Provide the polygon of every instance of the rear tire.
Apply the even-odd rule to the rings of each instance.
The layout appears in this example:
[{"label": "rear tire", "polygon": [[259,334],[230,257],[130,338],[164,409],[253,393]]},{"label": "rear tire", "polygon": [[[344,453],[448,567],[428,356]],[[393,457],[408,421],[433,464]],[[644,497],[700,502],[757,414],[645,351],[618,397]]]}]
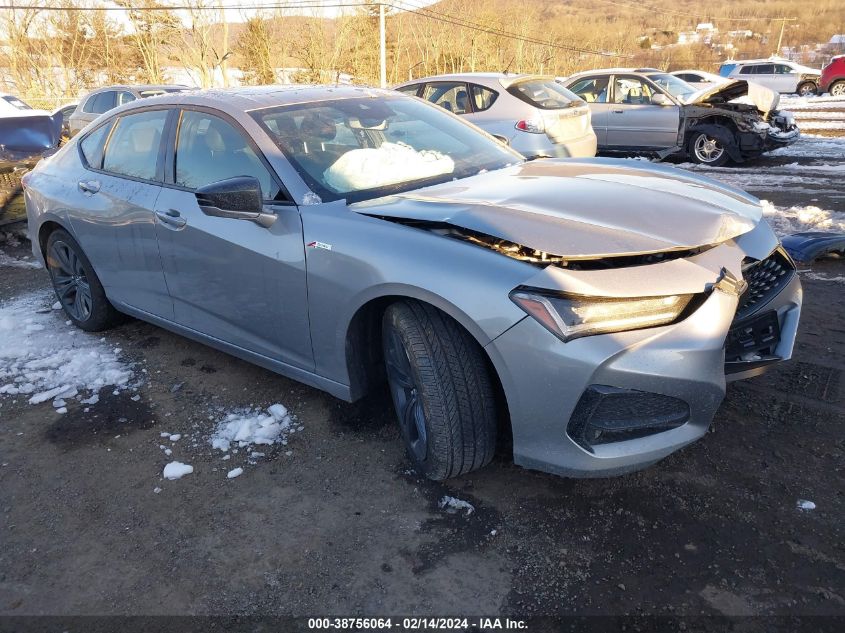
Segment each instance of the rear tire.
[{"label": "rear tire", "polygon": [[110,328],[118,322],[121,316],[108,301],[101,283],[89,261],[79,245],[69,233],[62,229],[57,229],[48,236],[45,251],[45,258],[56,295],[66,315],[78,328],[91,332],[101,331]]},{"label": "rear tire", "polygon": [[845,80],[840,80],[831,84],[829,88],[829,94],[832,96],[845,96]]},{"label": "rear tire", "polygon": [[689,156],[694,162],[714,167],[721,166],[728,162],[729,156],[727,151],[720,141],[702,132],[694,132],[691,137],[688,145],[689,151]]},{"label": "rear tire", "polygon": [[489,463],[495,451],[497,422],[493,387],[483,351],[474,339],[455,321],[430,305],[408,300],[393,304],[386,310],[383,320],[383,345],[388,381],[406,450],[416,469],[430,479],[441,480],[467,473]]},{"label": "rear tire", "polygon": [[806,96],[813,95],[817,94],[818,90],[817,86],[814,82],[808,81],[800,84],[797,88],[797,93],[801,96]]}]

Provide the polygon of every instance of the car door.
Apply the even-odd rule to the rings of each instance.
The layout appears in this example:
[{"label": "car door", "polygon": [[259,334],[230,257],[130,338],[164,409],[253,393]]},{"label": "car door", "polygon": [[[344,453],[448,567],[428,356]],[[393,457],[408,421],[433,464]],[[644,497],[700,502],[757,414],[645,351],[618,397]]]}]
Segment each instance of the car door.
[{"label": "car door", "polygon": [[656,86],[643,78],[632,75],[614,75],[610,96],[611,106],[608,118],[606,145],[610,148],[622,149],[629,148],[657,149],[671,147],[677,144],[680,115],[680,107],[670,100],[668,105],[652,104],[652,97],[656,94],[665,94]]},{"label": "car door", "polygon": [[777,87],[777,92],[784,93],[795,93],[800,79],[800,73],[791,66],[787,64],[778,63],[774,65],[773,81]]},{"label": "car door", "polygon": [[777,92],[780,92],[779,85],[779,78],[776,76],[774,64],[768,63],[764,64],[756,64],[743,67],[740,72],[743,79],[757,83]]},{"label": "car door", "polygon": [[[301,219],[297,208],[284,193],[280,183],[255,144],[241,127],[220,112],[205,109],[183,109],[172,129],[168,143],[167,181],[156,206],[156,231],[166,280],[174,304],[175,320],[178,324],[251,352],[308,370],[314,369],[309,327],[304,248]],[[276,221],[269,227],[245,220],[207,216],[201,211],[194,192],[198,187],[237,176],[254,176],[260,181],[267,210],[276,214]]]},{"label": "car door", "polygon": [[130,112],[105,123],[86,135],[79,144],[84,166],[77,174],[67,174],[75,181],[69,184],[69,216],[76,236],[98,275],[110,300],[163,318],[172,319],[173,309],[162,269],[155,232],[154,209],[161,190],[164,156],[161,141],[170,109],[161,108]]},{"label": "car door", "polygon": [[609,89],[610,75],[590,76],[578,79],[566,86],[571,91],[587,102],[591,112],[591,124],[597,138],[598,148],[606,147],[607,143],[608,121],[611,106],[608,102],[609,98]]}]

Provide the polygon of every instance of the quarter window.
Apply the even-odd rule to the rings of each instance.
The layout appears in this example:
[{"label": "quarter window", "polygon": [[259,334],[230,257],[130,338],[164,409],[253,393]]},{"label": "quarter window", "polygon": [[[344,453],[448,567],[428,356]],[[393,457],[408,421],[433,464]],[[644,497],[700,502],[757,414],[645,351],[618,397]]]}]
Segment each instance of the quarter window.
[{"label": "quarter window", "polygon": [[153,110],[123,116],[118,118],[105,151],[102,169],[121,175],[148,180],[156,180],[161,137],[169,110]]},{"label": "quarter window", "polygon": [[472,96],[473,111],[480,112],[490,108],[498,97],[498,93],[488,88],[475,84],[470,84],[470,92]]},{"label": "quarter window", "polygon": [[111,122],[101,126],[86,136],[80,143],[80,148],[88,166],[96,168],[100,168],[102,163],[103,150],[103,146],[108,136],[108,133],[111,128]]},{"label": "quarter window", "polygon": [[420,84],[413,84],[413,85],[397,88],[398,91],[404,94],[412,96],[416,96],[419,90]]},{"label": "quarter window", "polygon": [[756,66],[744,66],[739,69],[739,74],[755,74],[756,72]]},{"label": "quarter window", "polygon": [[202,112],[186,110],[182,115],[178,133],[175,161],[175,184],[193,189],[218,181],[240,176],[252,176],[259,180],[264,198],[272,200],[277,198],[280,190],[270,173],[242,134],[233,126],[219,117]]}]

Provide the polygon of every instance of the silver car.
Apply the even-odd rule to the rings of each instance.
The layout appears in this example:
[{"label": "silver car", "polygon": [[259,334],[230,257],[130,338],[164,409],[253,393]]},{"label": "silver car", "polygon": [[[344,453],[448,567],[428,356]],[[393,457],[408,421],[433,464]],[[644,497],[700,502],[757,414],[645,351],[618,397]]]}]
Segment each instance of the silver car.
[{"label": "silver car", "polygon": [[175,94],[133,102],[103,116],[25,176],[24,189],[33,253],[46,265],[62,307],[71,321],[88,332],[108,328],[121,312],[153,323],[353,402],[388,381],[402,437],[413,465],[434,480],[455,476],[486,465],[502,435],[510,435],[517,465],[572,476],[611,475],[645,467],[705,434],[724,395],[727,380],[753,375],[791,356],[801,308],[801,289],[794,265],[761,215],[760,201],[729,186],[665,166],[610,159],[530,161],[443,109],[396,92],[362,88],[289,86]]},{"label": "silver car", "polygon": [[741,80],[728,80],[699,91],[676,76],[654,69],[615,68],[582,72],[563,80],[564,85],[588,103],[592,111],[592,124],[598,138],[598,149],[604,153],[651,153],[661,157],[678,155],[706,165],[719,166],[731,161],[738,163],[757,157],[767,151],[788,145],[798,140],[800,133],[791,113],[777,111],[779,95],[763,87]]},{"label": "silver car", "polygon": [[401,92],[427,100],[465,118],[489,133],[499,138],[527,157],[595,157],[597,147],[596,136],[591,125],[591,112],[584,101],[561,86],[553,77],[497,73],[466,73],[434,76],[415,80],[395,87]]},{"label": "silver car", "polygon": [[89,123],[95,119],[101,114],[121,105],[140,99],[167,93],[189,90],[187,86],[173,85],[117,85],[98,89],[91,92],[83,98],[74,111],[68,118],[68,129],[71,136],[76,134]]}]

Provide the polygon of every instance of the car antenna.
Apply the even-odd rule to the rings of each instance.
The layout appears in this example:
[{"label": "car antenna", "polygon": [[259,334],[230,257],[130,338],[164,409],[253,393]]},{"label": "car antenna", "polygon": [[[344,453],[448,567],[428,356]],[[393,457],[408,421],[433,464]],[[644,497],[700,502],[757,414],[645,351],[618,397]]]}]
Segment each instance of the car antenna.
[{"label": "car antenna", "polygon": [[515,56],[511,58],[511,59],[508,63],[504,71],[503,72],[505,75],[509,73],[510,68],[513,63],[515,59]]}]

